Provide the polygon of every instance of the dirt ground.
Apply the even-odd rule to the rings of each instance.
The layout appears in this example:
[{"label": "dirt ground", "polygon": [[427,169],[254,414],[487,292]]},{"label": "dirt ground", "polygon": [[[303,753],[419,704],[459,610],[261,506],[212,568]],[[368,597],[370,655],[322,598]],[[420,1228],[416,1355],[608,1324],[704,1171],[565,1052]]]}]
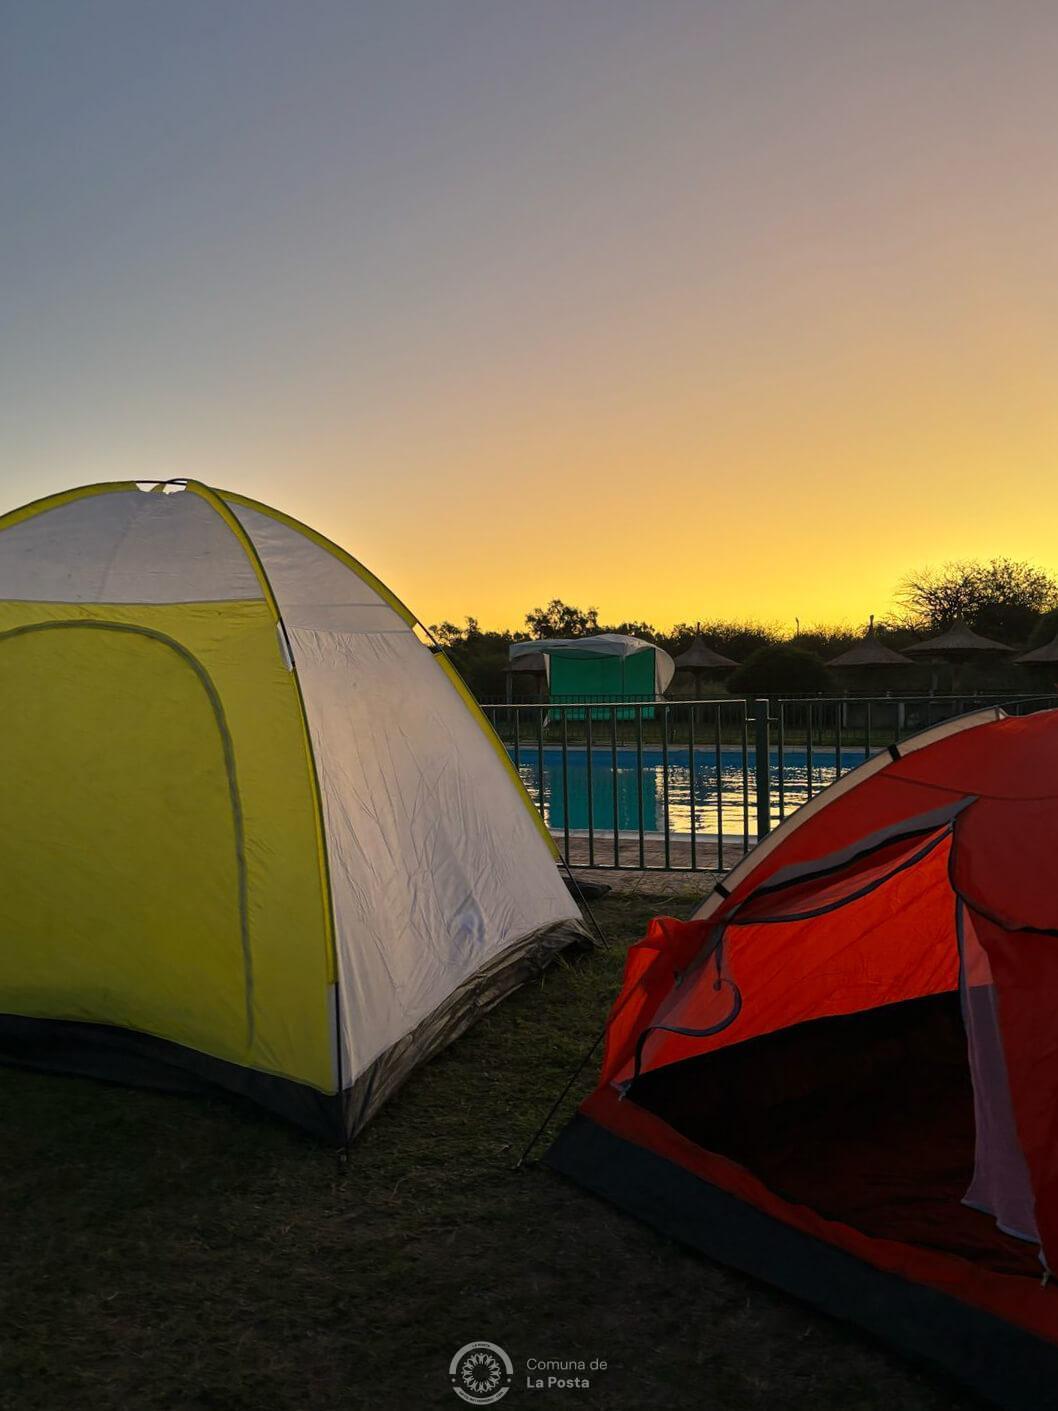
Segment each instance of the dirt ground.
[{"label": "dirt ground", "polygon": [[[447,1364],[463,1343],[485,1338],[507,1349],[517,1375],[503,1406],[752,1411],[937,1411],[978,1405],[942,1376],[910,1364],[850,1329],[678,1246],[538,1165],[512,1172],[513,1162],[601,1024],[618,983],[625,944],[638,937],[658,903],[632,892],[595,907],[614,948],[556,964],[540,981],[507,1001],[420,1073],[357,1141],[347,1162],[285,1125],[233,1100],[178,1097],[0,1069],[2,1265],[0,1324],[0,1407],[5,1411],[283,1411],[456,1407]],[[523,1383],[527,1358],[607,1362],[585,1388],[528,1390]],[[587,1065],[560,1117],[591,1084],[595,1063]],[[670,897],[661,905],[672,914],[687,914],[690,900]]]}]

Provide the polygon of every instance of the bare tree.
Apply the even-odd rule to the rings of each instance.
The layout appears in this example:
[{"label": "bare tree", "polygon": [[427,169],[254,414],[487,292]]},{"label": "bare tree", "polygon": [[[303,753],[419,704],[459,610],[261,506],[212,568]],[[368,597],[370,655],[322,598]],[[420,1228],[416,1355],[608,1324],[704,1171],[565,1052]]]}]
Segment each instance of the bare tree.
[{"label": "bare tree", "polygon": [[431,635],[443,646],[447,648],[462,640],[464,636],[464,631],[454,623],[448,620],[444,620],[439,623],[431,624],[428,629]]},{"label": "bare tree", "polygon": [[941,569],[924,569],[906,576],[897,589],[898,612],[892,625],[926,635],[942,632],[959,619],[985,635],[1010,643],[1026,641],[1041,614],[1058,605],[1058,582],[1043,570],[1027,562],[999,558],[988,561],[956,561],[945,564]]},{"label": "bare tree", "polygon": [[613,624],[599,624],[598,631],[630,636],[653,642],[657,640],[658,634],[654,625],[644,620],[631,620]]},{"label": "bare tree", "polygon": [[598,630],[598,610],[592,606],[584,611],[555,597],[545,608],[536,608],[526,614],[525,623],[534,638],[561,638],[582,636]]}]

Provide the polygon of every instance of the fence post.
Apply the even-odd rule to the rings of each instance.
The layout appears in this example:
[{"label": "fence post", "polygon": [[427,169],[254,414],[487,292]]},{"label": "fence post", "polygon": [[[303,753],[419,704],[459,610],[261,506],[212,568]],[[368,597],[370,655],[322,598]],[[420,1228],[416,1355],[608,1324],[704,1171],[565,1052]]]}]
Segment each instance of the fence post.
[{"label": "fence post", "polygon": [[770,814],[771,798],[770,773],[769,698],[757,698],[755,702],[755,764],[757,841],[759,841],[770,832]]}]

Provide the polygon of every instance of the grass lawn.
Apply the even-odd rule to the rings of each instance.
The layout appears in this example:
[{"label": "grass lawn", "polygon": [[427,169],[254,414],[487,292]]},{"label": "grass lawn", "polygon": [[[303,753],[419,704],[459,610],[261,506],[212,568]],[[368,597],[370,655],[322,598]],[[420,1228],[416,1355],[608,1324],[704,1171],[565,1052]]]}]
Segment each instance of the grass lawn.
[{"label": "grass lawn", "polygon": [[[515,1362],[516,1381],[503,1406],[650,1408],[928,1411],[978,1405],[957,1387],[790,1300],[684,1250],[539,1166],[512,1172],[512,1163],[601,1023],[618,983],[624,944],[637,937],[655,908],[685,916],[691,901],[617,898],[597,907],[615,949],[555,965],[541,981],[511,998],[418,1075],[358,1140],[344,1169],[332,1152],[249,1107],[0,1069],[3,1308],[0,1318],[0,1406],[5,1411],[109,1411],[332,1411],[462,1406],[448,1387],[448,1360],[463,1343],[483,1337],[504,1346]],[[520,1384],[526,1358],[606,1358],[590,1389],[528,1393]],[[594,1058],[569,1098],[568,1111],[592,1082]]]}]

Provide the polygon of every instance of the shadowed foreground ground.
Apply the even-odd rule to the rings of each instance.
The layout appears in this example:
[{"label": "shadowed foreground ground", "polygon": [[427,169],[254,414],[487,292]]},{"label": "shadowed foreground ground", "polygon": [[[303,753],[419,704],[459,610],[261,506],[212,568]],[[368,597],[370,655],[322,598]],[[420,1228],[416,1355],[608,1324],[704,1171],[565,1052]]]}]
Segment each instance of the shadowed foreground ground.
[{"label": "shadowed foreground ground", "polygon": [[[0,1317],[0,1407],[154,1411],[314,1411],[461,1406],[447,1385],[448,1359],[465,1342],[481,1337],[504,1345],[521,1375],[526,1357],[607,1359],[590,1389],[530,1393],[516,1382],[503,1407],[673,1408],[934,1411],[978,1405],[957,1387],[776,1293],[702,1260],[539,1167],[512,1174],[510,1165],[603,1019],[619,977],[623,944],[637,937],[656,904],[632,895],[596,907],[615,951],[555,966],[543,981],[514,997],[421,1073],[358,1141],[344,1171],[331,1153],[253,1109],[0,1069],[0,1198],[3,1248]],[[669,897],[664,909],[685,915],[690,904]],[[567,1105],[590,1085],[592,1061]]]}]

